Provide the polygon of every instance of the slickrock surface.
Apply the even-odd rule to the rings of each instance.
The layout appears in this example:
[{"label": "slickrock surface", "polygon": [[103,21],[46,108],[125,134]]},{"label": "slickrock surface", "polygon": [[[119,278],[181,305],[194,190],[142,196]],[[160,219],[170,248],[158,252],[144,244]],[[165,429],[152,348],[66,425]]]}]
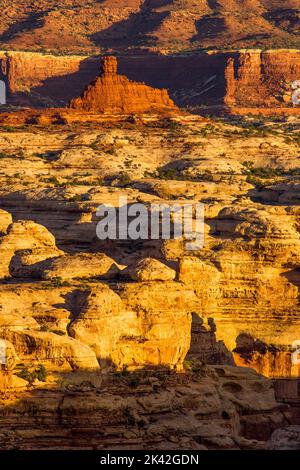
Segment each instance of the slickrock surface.
[{"label": "slickrock surface", "polygon": [[101,65],[100,76],[91,84],[89,85],[80,97],[75,99],[70,102],[70,108],[101,113],[116,114],[145,113],[150,111],[154,112],[176,109],[174,103],[169,98],[167,90],[161,90],[153,89],[141,83],[132,82],[125,77],[117,75],[117,59],[114,57],[103,57]]},{"label": "slickrock surface", "polygon": [[[294,423],[294,411],[275,402],[271,379],[297,379],[300,371],[292,356],[295,351],[294,342],[300,338],[299,292],[300,280],[299,187],[299,123],[297,117],[274,119],[256,117],[209,119],[177,113],[166,118],[156,114],[108,118],[94,122],[12,125],[0,126],[0,227],[1,273],[0,296],[0,339],[8,345],[8,366],[1,369],[0,383],[3,407],[0,421],[7,430],[1,434],[2,447],[39,448],[61,447],[114,448],[120,445],[143,448],[268,448],[272,431]],[[205,247],[192,252],[186,250],[185,240],[151,240],[147,241],[99,240],[96,235],[97,209],[100,204],[109,204],[119,210],[120,196],[126,197],[129,203],[205,204]],[[102,436],[90,437],[100,423],[104,430]],[[42,413],[45,418],[43,426],[39,420]],[[45,431],[45,423],[52,427]]]},{"label": "slickrock surface", "polygon": [[[215,318],[217,345],[208,346],[208,357],[221,356],[231,361],[231,353],[237,364],[255,367],[259,372],[272,377],[298,377],[299,367],[291,363],[292,345],[299,335],[299,245],[298,176],[299,160],[296,122],[257,122],[251,118],[242,125],[238,122],[206,122],[196,117],[179,116],[169,119],[146,118],[139,124],[125,122],[121,130],[112,122],[71,129],[63,124],[50,126],[47,130],[36,125],[1,131],[1,187],[2,221],[1,258],[2,276],[8,284],[1,286],[3,316],[18,315],[19,294],[22,306],[22,323],[30,324],[32,317],[38,322],[33,329],[45,327],[66,332],[80,341],[91,336],[87,343],[101,359],[115,361],[118,367],[151,364],[168,364],[180,369],[189,348],[191,320],[193,312],[204,319]],[[125,242],[100,242],[96,237],[96,209],[100,203],[118,205],[118,197],[127,195],[129,202],[204,202],[206,215],[206,244],[201,252],[187,253],[179,240],[142,242],[134,247]],[[97,285],[108,279],[109,287],[108,294],[120,305],[117,310],[105,310],[107,319],[93,315],[98,301]],[[79,307],[70,307],[69,302],[45,294],[65,283],[65,296],[76,299],[76,292],[80,291],[88,303]],[[180,334],[172,327],[173,340],[170,341],[170,325],[181,325]],[[34,300],[30,301],[30,279],[34,279]],[[104,338],[100,331],[105,327],[112,339]],[[245,345],[243,338],[245,332],[253,339]],[[90,294],[95,288],[97,293],[94,302]],[[24,297],[29,295],[28,306],[24,308]],[[113,323],[110,311],[117,313]],[[200,342],[207,336],[200,331]],[[207,337],[209,345],[213,338]]]}]

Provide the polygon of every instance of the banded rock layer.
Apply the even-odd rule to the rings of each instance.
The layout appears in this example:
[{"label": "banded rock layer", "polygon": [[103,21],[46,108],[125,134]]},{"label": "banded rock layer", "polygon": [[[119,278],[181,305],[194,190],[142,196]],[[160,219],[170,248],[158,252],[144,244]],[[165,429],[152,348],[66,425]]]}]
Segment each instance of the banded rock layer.
[{"label": "banded rock layer", "polygon": [[[242,50],[202,52],[196,55],[181,56],[145,55],[134,57],[128,56],[118,57],[118,66],[121,76],[117,76],[114,64],[114,74],[108,73],[103,85],[99,77],[98,88],[105,87],[110,99],[112,92],[111,87],[117,84],[116,97],[124,87],[135,94],[129,98],[135,99],[142,105],[141,101],[155,100],[163,106],[171,106],[168,96],[162,89],[167,89],[171,97],[177,105],[186,106],[204,105],[208,106],[215,105],[273,108],[288,107],[292,108],[291,93],[291,82],[300,79],[300,52],[296,49],[269,50],[263,51],[258,49],[250,50]],[[0,51],[1,71],[0,76],[8,84],[8,103],[19,104],[62,107],[77,96],[81,95],[91,82],[96,79],[99,73],[99,56],[58,56],[26,52]],[[137,87],[132,81],[145,83],[144,88],[140,83]],[[157,91],[152,91],[149,87],[161,89]],[[129,78],[129,83],[123,75]]]}]

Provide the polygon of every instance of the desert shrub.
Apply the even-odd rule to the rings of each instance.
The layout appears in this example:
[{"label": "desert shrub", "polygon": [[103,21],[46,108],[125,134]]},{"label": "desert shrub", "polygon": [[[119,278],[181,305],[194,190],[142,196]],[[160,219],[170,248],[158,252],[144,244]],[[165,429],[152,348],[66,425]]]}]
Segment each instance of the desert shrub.
[{"label": "desert shrub", "polygon": [[252,161],[245,161],[243,162],[244,170],[244,174],[261,178],[270,178],[278,176],[285,176],[296,170],[290,170],[286,171],[282,169],[278,168],[264,167],[254,167],[254,165]]},{"label": "desert shrub", "polygon": [[123,367],[121,371],[117,371],[115,372],[115,376],[119,378],[126,377],[129,375],[128,367],[127,365],[123,365]]},{"label": "desert shrub", "polygon": [[125,172],[121,172],[117,177],[114,185],[121,188],[127,187],[131,185],[132,184],[132,180],[129,174]]},{"label": "desert shrub", "polygon": [[203,363],[199,360],[193,358],[193,359],[188,360],[188,359],[185,360],[183,365],[185,370],[188,371],[195,373],[199,373],[203,368]]},{"label": "desert shrub", "polygon": [[54,176],[52,177],[51,177],[43,179],[43,182],[47,183],[52,184],[55,186],[63,186],[55,176]]},{"label": "desert shrub", "polygon": [[63,281],[61,277],[54,277],[51,281],[52,286],[55,287],[69,287],[70,285],[70,283],[66,281]]},{"label": "desert shrub", "polygon": [[0,128],[0,132],[15,132],[19,130],[23,130],[27,127],[24,125],[15,126],[7,125],[1,125]]},{"label": "desert shrub", "polygon": [[35,156],[49,162],[55,161],[58,158],[59,152],[55,151],[48,151],[46,152],[40,153],[36,153]]},{"label": "desert shrub", "polygon": [[265,184],[258,178],[254,176],[250,175],[248,175],[246,179],[246,180],[248,183],[254,185],[256,189],[260,190],[264,188],[268,183],[265,183]]},{"label": "desert shrub", "polygon": [[37,379],[42,382],[46,382],[47,376],[47,371],[44,365],[43,364],[39,364],[37,368],[34,372],[36,376]]},{"label": "desert shrub", "polygon": [[34,368],[28,367],[22,364],[22,368],[15,374],[19,377],[25,380],[31,385],[33,384],[35,380],[38,380],[42,382],[46,382],[47,376],[48,374],[46,369],[44,365],[42,364],[38,364],[38,366]]},{"label": "desert shrub", "polygon": [[85,195],[81,194],[77,194],[75,195],[74,195],[68,199],[70,203],[71,202],[81,202],[85,200]]}]

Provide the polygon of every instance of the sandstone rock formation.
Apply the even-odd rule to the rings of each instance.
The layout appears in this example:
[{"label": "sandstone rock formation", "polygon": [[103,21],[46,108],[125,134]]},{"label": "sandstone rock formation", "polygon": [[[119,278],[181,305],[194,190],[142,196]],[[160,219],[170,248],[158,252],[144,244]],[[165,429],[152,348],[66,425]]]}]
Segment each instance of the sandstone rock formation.
[{"label": "sandstone rock formation", "polygon": [[237,0],[212,2],[208,1],[196,2],[189,0],[177,2],[167,2],[132,0],[91,0],[85,5],[79,0],[58,0],[50,6],[42,0],[37,0],[32,7],[30,0],[24,0],[21,5],[15,0],[3,2],[3,22],[0,29],[2,47],[6,49],[69,52],[98,52],[104,49],[115,50],[119,53],[132,53],[132,50],[142,53],[161,51],[165,53],[171,53],[188,49],[232,47],[276,47],[299,47],[299,17],[297,0],[284,0],[283,4],[278,1],[270,0],[241,2]]},{"label": "sandstone rock formation", "polygon": [[124,276],[128,275],[134,280],[139,282],[156,281],[171,281],[175,279],[176,275],[176,271],[170,268],[159,261],[155,259],[150,258],[146,258],[141,260],[135,265],[129,268],[123,272]]},{"label": "sandstone rock formation", "polygon": [[300,54],[298,50],[284,51],[280,50],[266,51],[253,50],[251,51],[240,51],[228,59],[225,70],[226,88],[226,94],[224,98],[225,105],[233,106],[265,108],[271,107],[292,107],[292,83],[297,80],[300,75]]},{"label": "sandstone rock formation", "polygon": [[[2,424],[8,427],[7,434],[0,433],[2,446],[49,446],[49,434],[57,445],[56,432],[67,447],[78,430],[74,446],[110,448],[121,444],[149,448],[153,446],[172,448],[265,448],[273,431],[296,421],[298,410],[285,387],[278,387],[287,393],[279,394],[277,384],[288,379],[293,383],[294,400],[300,368],[292,359],[299,333],[300,240],[299,236],[299,165],[298,122],[296,117],[277,120],[254,117],[219,120],[177,114],[169,118],[142,115],[138,123],[132,119],[119,122],[106,118],[94,125],[57,123],[47,127],[32,123],[22,127],[0,127],[0,163],[1,239],[3,278],[0,284],[0,339],[10,342],[18,357],[9,370],[1,370],[0,386],[3,396]],[[126,196],[129,208],[133,203],[188,204],[205,203],[205,247],[199,251],[188,251],[184,240],[99,240],[96,235],[98,205],[108,204],[120,210],[121,199]],[[46,367],[47,377],[43,383],[28,381],[28,369]],[[26,418],[27,436],[14,433],[14,423],[21,410]],[[104,434],[93,441],[85,423],[92,414],[93,433],[100,419]],[[259,375],[271,377],[276,383],[277,396],[288,405],[275,403],[272,381]],[[56,423],[51,432],[45,431],[45,422]],[[37,424],[44,443],[37,437]],[[37,423],[42,413],[46,420]],[[112,425],[117,432],[111,437]]]},{"label": "sandstone rock formation", "polygon": [[8,226],[7,232],[0,241],[1,262],[0,267],[0,277],[3,278],[10,276],[10,265],[15,252],[23,250],[30,250],[30,252],[27,251],[27,255],[26,264],[33,264],[49,258],[57,256],[63,253],[56,246],[55,237],[47,231],[45,227],[30,221],[18,221]]},{"label": "sandstone rock formation", "polygon": [[282,429],[279,429],[274,432],[268,442],[268,450],[300,450],[300,426],[293,426],[288,426]]},{"label": "sandstone rock formation", "polygon": [[95,385],[95,374],[87,376],[79,376],[79,380],[85,380],[84,384],[72,383],[72,377],[65,375],[56,390],[43,390],[38,387],[30,393],[18,392],[0,400],[0,448],[5,449],[25,449],[78,448],[100,450],[119,449],[161,450],[252,449],[266,449],[268,440],[273,432],[281,426],[285,426],[286,420],[274,398],[274,391],[270,382],[249,369],[226,366],[200,367],[193,373],[178,376],[155,370],[122,376],[106,377],[101,385]]},{"label": "sandstone rock formation", "polygon": [[93,351],[87,346],[69,337],[47,332],[41,331],[26,330],[20,331],[11,331],[5,329],[0,333],[2,337],[9,340],[14,344],[17,353],[21,360],[43,362],[49,368],[59,366],[60,370],[75,370],[79,369],[90,370],[99,370],[99,365],[97,359]]},{"label": "sandstone rock formation", "polygon": [[[249,107],[256,108],[252,115],[267,109],[272,109],[275,115],[277,109],[282,112],[296,113],[299,107],[292,107],[292,82],[299,79],[300,68],[299,49],[273,49],[269,50],[251,49],[239,49],[230,51],[214,51],[198,53],[194,55],[173,57],[167,56],[118,56],[118,68],[122,76],[107,74],[105,84],[106,106],[114,104],[116,99],[124,95],[124,87],[133,93],[128,104],[132,109],[132,98],[141,106],[151,100],[163,108],[171,108],[172,104],[164,90],[155,91],[151,88],[166,88],[177,105],[190,107],[202,112],[198,107],[203,104],[207,106],[223,105],[237,113],[233,108],[244,108],[247,115]],[[31,53],[9,51],[0,53],[1,70],[8,89],[8,104],[63,108],[76,96],[81,96],[92,80],[99,75],[99,58],[94,56],[84,57],[75,55],[66,57]],[[35,117],[37,123],[49,124],[49,117],[45,115]],[[118,85],[118,91],[113,99],[111,88],[113,82]],[[56,116],[56,122],[62,121],[62,117]],[[102,87],[99,77],[98,86]],[[142,87],[141,82],[149,86]],[[129,83],[124,76],[130,78]],[[120,109],[120,102],[116,108]]]},{"label": "sandstone rock formation", "polygon": [[118,114],[142,113],[152,111],[171,111],[176,109],[166,90],[157,90],[140,83],[132,82],[125,77],[117,75],[117,59],[114,57],[104,57],[102,60],[100,75],[94,82],[89,85],[80,97],[72,100],[69,107],[76,110],[82,110],[92,112],[114,114]]},{"label": "sandstone rock formation", "polygon": [[81,313],[69,326],[70,335],[93,348],[100,362],[105,364],[112,363],[119,369],[126,366],[130,369],[161,365],[181,370],[190,344],[190,336],[191,318],[189,312],[190,305],[197,302],[193,293],[183,289],[175,283],[169,283],[169,300],[165,299],[165,288],[159,283],[152,282],[151,284],[146,283],[124,284],[118,294],[104,286],[99,286],[87,292]]}]

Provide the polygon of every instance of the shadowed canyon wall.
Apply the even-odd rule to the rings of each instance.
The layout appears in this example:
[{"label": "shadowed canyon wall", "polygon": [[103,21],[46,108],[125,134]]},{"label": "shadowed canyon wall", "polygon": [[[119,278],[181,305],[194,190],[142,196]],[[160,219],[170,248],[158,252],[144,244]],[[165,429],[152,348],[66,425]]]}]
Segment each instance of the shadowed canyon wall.
[{"label": "shadowed canyon wall", "polygon": [[[120,73],[132,80],[139,81],[156,88],[167,88],[176,104],[183,106],[194,105],[223,105],[279,107],[292,106],[291,95],[291,83],[300,78],[300,52],[296,50],[272,50],[264,52],[260,50],[239,50],[241,51],[223,52],[212,51],[195,56],[123,56],[118,59]],[[73,98],[81,94],[85,88],[99,73],[99,57],[69,56],[56,56],[25,52],[4,52],[0,53],[2,76],[7,82],[10,95],[9,100],[12,104],[30,104],[43,106],[64,106]]]}]

